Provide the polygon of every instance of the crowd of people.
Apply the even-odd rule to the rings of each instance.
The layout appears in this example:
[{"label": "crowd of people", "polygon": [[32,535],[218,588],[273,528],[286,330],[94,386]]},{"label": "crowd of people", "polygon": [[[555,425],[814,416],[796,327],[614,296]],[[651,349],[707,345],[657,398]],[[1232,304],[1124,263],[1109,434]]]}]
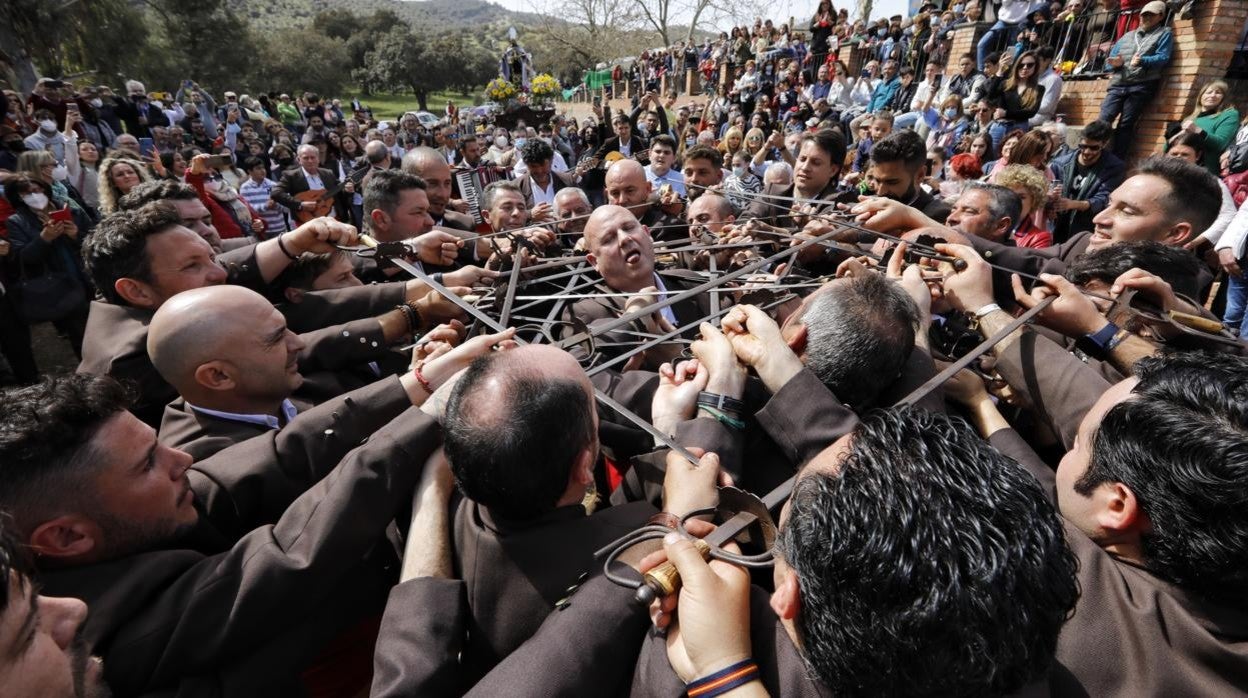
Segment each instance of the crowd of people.
[{"label": "crowd of people", "polygon": [[[440,124],[375,118],[363,104],[306,94],[213,94],[187,79],[172,93],[41,80],[31,95],[3,92],[0,161],[6,234],[0,238],[0,401],[0,695],[372,696],[723,695],[1229,695],[1242,692],[1248,663],[1243,592],[1248,566],[1248,363],[1238,332],[1245,304],[1248,138],[1224,81],[1209,82],[1159,153],[1135,160],[1130,105],[1155,93],[1172,44],[1166,5],[1148,1],[1106,49],[1107,111],[1074,134],[1053,117],[1061,47],[1030,37],[1013,0],[991,8],[990,41],[943,76],[943,60],[910,61],[977,3],[935,6],[907,26],[878,25],[879,56],[853,77],[836,52],[849,18],[823,0],[810,21],[810,39],[766,23],[725,36],[712,94],[684,102],[642,83],[629,110],[595,102],[590,116],[555,115],[537,122],[448,106]],[[41,372],[30,327],[50,322],[81,358],[76,373]],[[693,46],[679,60],[705,67]]]}]

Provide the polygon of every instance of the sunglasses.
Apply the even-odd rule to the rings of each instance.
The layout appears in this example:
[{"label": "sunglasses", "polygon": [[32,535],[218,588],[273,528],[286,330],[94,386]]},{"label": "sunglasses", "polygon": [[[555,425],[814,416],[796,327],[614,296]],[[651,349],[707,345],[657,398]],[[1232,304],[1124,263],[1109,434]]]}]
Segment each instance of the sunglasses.
[{"label": "sunglasses", "polygon": [[1036,67],[1036,63],[1021,63],[1019,66],[1020,69],[1033,69]]},{"label": "sunglasses", "polygon": [[1077,148],[1082,151],[1097,152],[1101,151],[1105,147],[1101,145],[1080,143]]}]

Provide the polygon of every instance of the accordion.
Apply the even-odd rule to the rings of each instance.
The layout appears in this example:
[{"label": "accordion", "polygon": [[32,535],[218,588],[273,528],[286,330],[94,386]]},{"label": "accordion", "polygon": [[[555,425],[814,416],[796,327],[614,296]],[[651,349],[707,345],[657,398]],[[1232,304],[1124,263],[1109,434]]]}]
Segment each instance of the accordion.
[{"label": "accordion", "polygon": [[500,174],[492,167],[479,167],[475,168],[456,168],[454,178],[459,195],[467,204],[475,225],[481,226],[487,223],[481,208],[482,195],[486,187],[493,182],[504,179],[510,179],[510,171],[505,175]]}]

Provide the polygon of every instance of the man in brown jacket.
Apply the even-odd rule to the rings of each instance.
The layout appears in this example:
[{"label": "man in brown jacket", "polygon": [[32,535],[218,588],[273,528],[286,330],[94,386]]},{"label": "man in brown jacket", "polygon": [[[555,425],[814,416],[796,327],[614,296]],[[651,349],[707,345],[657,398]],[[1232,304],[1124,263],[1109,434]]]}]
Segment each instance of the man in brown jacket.
[{"label": "man in brown jacket", "polygon": [[[12,411],[0,441],[0,507],[12,517],[13,530],[40,560],[38,580],[51,594],[82,599],[92,608],[82,636],[105,658],[106,680],[120,694],[211,691],[215,695],[300,695],[334,677],[367,683],[369,629],[393,580],[393,557],[384,533],[399,509],[407,504],[420,474],[420,465],[439,443],[441,431],[433,419],[414,408],[475,357],[510,339],[511,333],[479,336],[425,364],[422,380],[411,374],[381,382],[362,393],[313,409],[296,425],[240,444],[202,462],[157,443],[154,432],[126,410],[126,390],[108,377],[78,374],[2,395]],[[344,684],[345,695],[359,690]]]},{"label": "man in brown jacket", "polygon": [[[1017,390],[1027,390],[1059,433],[1075,435],[1055,474],[1010,427],[981,387],[962,396],[981,432],[1003,452],[1028,467],[1058,505],[1065,520],[1066,538],[1079,560],[1080,601],[1059,639],[1052,687],[1061,695],[1226,695],[1241,692],[1248,669],[1248,621],[1242,597],[1248,551],[1248,521],[1241,496],[1248,481],[1248,424],[1242,387],[1248,379],[1248,362],[1227,354],[1181,354],[1129,363],[1133,376],[1112,386],[1095,370],[1039,333],[1017,330],[997,346],[1002,373]],[[1062,297],[1041,317],[1049,327],[1086,328],[1067,332],[1090,332],[1107,322],[1090,299],[1080,295],[1069,282],[1051,276],[1050,282]],[[963,297],[969,307],[992,299],[990,270],[962,248],[954,249],[969,265],[945,281],[946,292]],[[994,309],[981,318],[981,332],[994,333],[1009,320],[1009,314]],[[1138,338],[1129,335],[1110,351],[1111,356]]]}]

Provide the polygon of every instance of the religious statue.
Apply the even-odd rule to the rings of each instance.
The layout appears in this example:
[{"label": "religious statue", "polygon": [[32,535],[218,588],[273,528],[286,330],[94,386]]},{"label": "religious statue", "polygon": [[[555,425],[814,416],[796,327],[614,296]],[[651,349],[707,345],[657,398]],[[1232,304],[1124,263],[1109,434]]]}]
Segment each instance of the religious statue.
[{"label": "religious statue", "polygon": [[504,52],[500,61],[500,72],[506,80],[510,81],[522,90],[527,90],[533,76],[532,57],[518,42],[515,28],[511,27],[508,32],[509,40],[509,45]]}]

